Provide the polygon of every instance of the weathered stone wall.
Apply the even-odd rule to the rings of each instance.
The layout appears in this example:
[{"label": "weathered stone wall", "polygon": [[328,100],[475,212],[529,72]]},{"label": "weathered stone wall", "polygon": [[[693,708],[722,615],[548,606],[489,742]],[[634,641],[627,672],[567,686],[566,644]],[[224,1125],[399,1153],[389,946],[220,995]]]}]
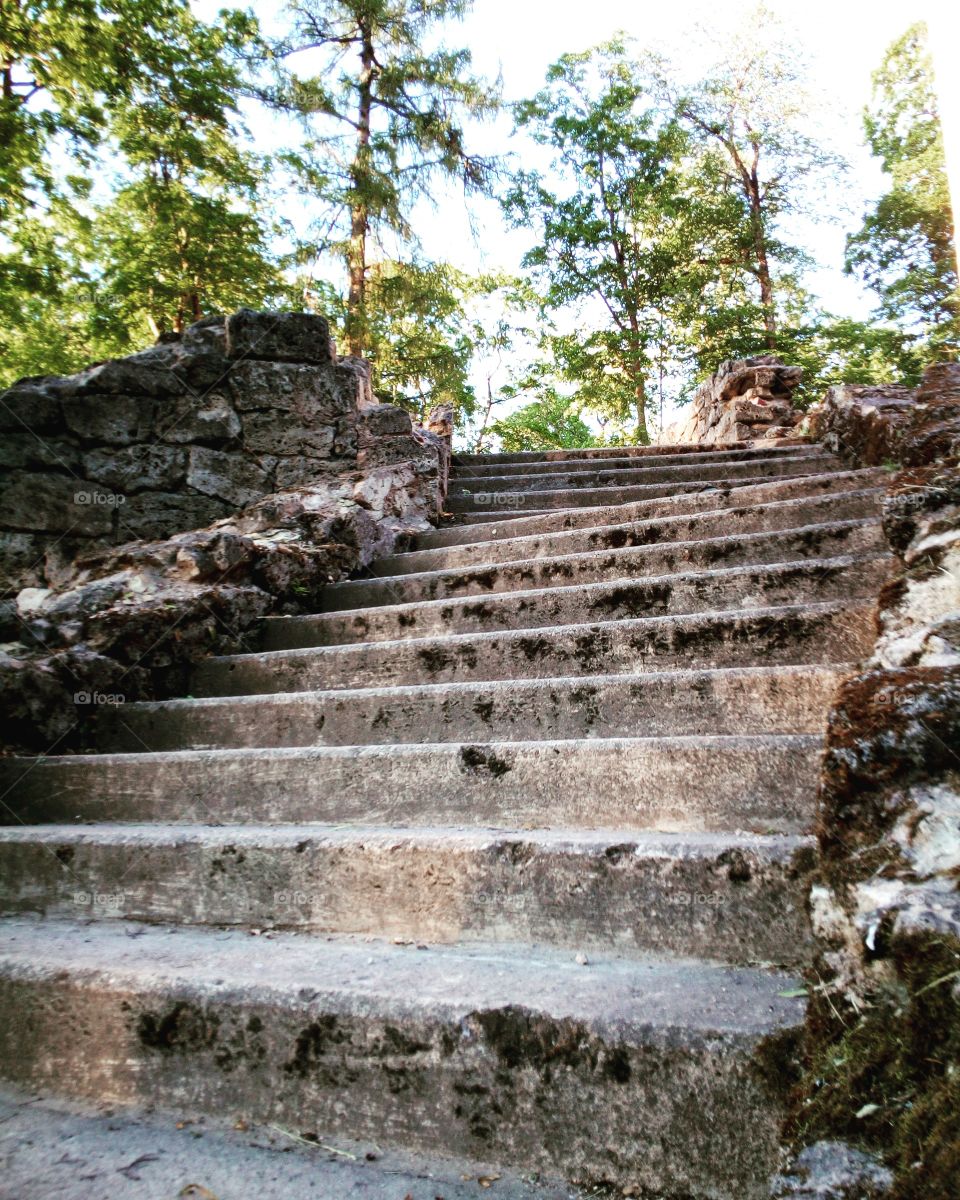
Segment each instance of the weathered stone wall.
[{"label": "weathered stone wall", "polygon": [[791,397],[802,378],[802,368],[784,365],[776,356],[766,355],[739,360],[725,361],[711,377],[699,387],[682,419],[662,432],[658,439],[660,444],[705,443],[729,443],[790,436],[804,414],[794,408]]},{"label": "weathered stone wall", "polygon": [[919,388],[911,389],[896,385],[843,385],[829,389],[821,406],[810,414],[812,432],[830,449],[852,463],[868,466],[925,466],[938,461],[947,462],[960,454],[960,388],[957,364],[939,364],[927,369]]},{"label": "weathered stone wall", "polygon": [[[311,611],[323,587],[356,571],[432,524],[442,509],[450,457],[451,414],[438,410],[428,430],[415,429],[407,412],[373,402],[366,363],[335,359],[324,319],[300,314],[243,313],[191,327],[181,340],[68,377],[20,382],[0,399],[0,410],[15,434],[7,444],[8,469],[3,500],[7,597],[0,603],[0,722],[6,747],[37,751],[83,749],[88,719],[98,704],[184,693],[191,665],[207,655],[255,648],[260,619],[269,612]],[[113,504],[77,500],[84,488],[115,496]]]},{"label": "weathered stone wall", "polygon": [[[831,390],[816,421],[825,444],[854,464],[892,467],[882,521],[901,570],[879,597],[876,651],[865,669],[844,681],[830,714],[820,796],[820,876],[812,895],[812,912],[822,951],[811,975],[806,1078],[798,1090],[790,1134],[796,1146],[817,1143],[779,1183],[776,1196],[887,1195],[900,1199],[955,1195],[960,1173],[960,459],[960,364],[931,367],[919,389],[843,387]],[[838,1139],[880,1155],[889,1171],[851,1155]]]},{"label": "weathered stone wall", "polygon": [[406,459],[427,470],[432,456],[402,410],[373,405],[366,364],[352,359],[337,360],[325,319],[314,315],[240,312],[226,318],[210,318],[189,328],[181,339],[69,376],[22,380],[0,396],[3,480],[0,484],[0,580],[6,588],[63,583],[78,557],[91,550],[201,527],[230,514],[271,492],[355,469],[365,472]]}]

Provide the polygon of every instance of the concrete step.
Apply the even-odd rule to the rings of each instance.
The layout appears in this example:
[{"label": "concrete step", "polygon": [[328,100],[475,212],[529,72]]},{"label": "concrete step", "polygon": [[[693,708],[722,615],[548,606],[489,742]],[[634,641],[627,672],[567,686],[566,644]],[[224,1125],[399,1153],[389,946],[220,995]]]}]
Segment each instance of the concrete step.
[{"label": "concrete step", "polygon": [[879,518],[860,519],[808,525],[799,528],[723,535],[717,537],[532,558],[339,583],[324,590],[319,611],[332,612],[377,606],[607,581],[620,578],[661,575],[698,568],[781,562],[887,550]]},{"label": "concrete step", "polygon": [[488,474],[477,476],[455,472],[451,476],[448,500],[469,498],[474,508],[489,507],[480,500],[483,495],[502,497],[509,494],[536,501],[542,493],[615,487],[627,488],[641,485],[680,484],[766,479],[843,470],[843,463],[832,454],[822,453],[730,461],[645,465],[615,461],[599,466],[569,465],[565,471],[531,469],[524,473]]},{"label": "concrete step", "polygon": [[266,618],[263,624],[262,648],[266,651],[424,638],[443,635],[526,629],[730,609],[875,596],[890,575],[891,556],[885,552],[684,572],[638,578],[616,578],[601,583],[579,584],[383,606],[340,612]]},{"label": "concrete step", "polygon": [[[705,449],[702,443],[683,443],[674,445],[626,446],[501,453],[455,454],[452,461],[455,467],[497,466],[504,464],[521,464],[555,462],[585,462],[621,457],[658,460],[667,457],[688,456],[694,459],[718,451]],[[744,451],[758,454],[795,453],[805,451],[812,453],[822,453],[823,446],[806,438],[744,441],[723,444],[720,452],[728,453]]]},{"label": "concrete step", "polygon": [[[387,1149],[375,1141],[338,1137],[301,1123],[295,1128],[224,1120],[221,1115],[193,1111],[180,1104],[175,1111],[123,1110],[93,1102],[39,1094],[33,1089],[0,1084],[0,1158],[4,1173],[0,1194],[3,1200],[167,1200],[179,1196],[237,1198],[256,1196],[257,1200],[401,1200],[492,1200],[583,1200],[588,1194],[554,1177],[525,1178],[497,1163]],[[184,1185],[184,1180],[201,1180],[204,1191]],[[43,1152],[54,1145],[62,1148],[60,1155]]]},{"label": "concrete step", "polygon": [[812,497],[885,486],[886,473],[881,469],[870,469],[836,472],[729,487],[717,487],[703,492],[668,496],[652,500],[629,503],[622,499],[599,507],[540,514],[529,514],[510,520],[503,517],[492,525],[488,520],[478,527],[454,525],[417,536],[413,549],[418,550],[519,537],[588,528],[749,506],[804,497]]},{"label": "concrete step", "polygon": [[451,475],[456,480],[483,479],[488,477],[533,474],[567,473],[571,471],[649,467],[653,469],[676,466],[710,465],[719,463],[772,462],[785,457],[823,458],[827,455],[822,446],[814,444],[794,445],[782,449],[768,444],[763,446],[744,446],[732,449],[703,450],[695,446],[691,452],[682,452],[682,447],[674,447],[671,452],[642,455],[630,452],[632,448],[612,448],[614,453],[584,458],[552,458],[542,455],[520,461],[512,461],[511,456],[483,455],[480,459],[459,455],[453,457]]},{"label": "concrete step", "polygon": [[650,959],[635,961],[601,957],[579,966],[571,952],[491,947],[418,949],[283,933],[254,940],[241,931],[129,927],[125,922],[74,923],[18,921],[0,923],[0,995],[7,1018],[0,1029],[0,1067],[10,1080],[90,1098],[210,1112],[233,1121],[263,1121],[435,1152],[475,1157],[634,1191],[704,1200],[762,1200],[775,1164],[785,1085],[805,1012],[787,973]]},{"label": "concrete step", "polygon": [[478,483],[470,494],[452,490],[445,499],[444,509],[452,513],[498,515],[497,509],[507,510],[511,515],[523,515],[526,506],[545,511],[556,509],[588,508],[612,504],[621,504],[770,482],[772,477],[784,479],[816,475],[818,466],[824,472],[839,469],[839,460],[799,459],[777,464],[779,471],[748,463],[740,472],[731,464],[725,474],[718,471],[714,474],[706,467],[696,470],[689,479],[667,479],[660,482],[630,482],[625,479],[596,485],[572,483],[568,486],[524,490],[514,484],[508,490],[494,491],[485,483]]},{"label": "concrete step", "polygon": [[548,508],[544,508],[531,504],[526,504],[520,509],[514,507],[512,498],[507,500],[503,507],[489,510],[474,512],[457,512],[456,517],[456,527],[460,528],[470,526],[483,525],[493,522],[540,516],[550,516],[556,510]]},{"label": "concrete step", "polygon": [[212,657],[196,665],[190,693],[197,696],[247,695],[294,691],[605,674],[625,674],[682,667],[694,669],[762,664],[827,664],[864,658],[874,644],[874,600],[859,603],[854,600],[634,619],[529,630],[514,630]]},{"label": "concrete step", "polygon": [[520,536],[405,552],[380,559],[371,566],[370,575],[377,578],[461,567],[481,568],[502,562],[516,562],[603,550],[676,543],[792,529],[835,521],[880,519],[883,490],[875,488],[788,499],[740,507],[721,507],[702,512],[682,513],[652,519],[634,520]]},{"label": "concrete step", "polygon": [[215,750],[0,759],[6,823],[171,821],[214,824],[323,822],[383,825],[422,825],[657,829],[677,832],[710,830],[791,833],[810,829],[822,745],[818,735],[769,735],[593,739]]},{"label": "concrete step", "polygon": [[792,968],[806,964],[812,950],[804,900],[814,859],[812,838],[714,833],[639,833],[613,829],[594,831],[366,827],[361,829],[324,825],[100,825],[90,828],[39,825],[0,828],[0,912],[72,919],[78,917],[393,937],[432,943],[534,943],[590,952],[675,955],[735,963],[774,963]]},{"label": "concrete step", "polygon": [[393,743],[518,741],[554,739],[760,733],[820,733],[839,680],[854,668],[838,666],[766,667],[703,671],[679,671],[638,675],[522,680],[332,691],[307,691],[258,696],[177,700],[107,706],[99,712],[96,745],[106,753],[240,747],[346,746]]}]

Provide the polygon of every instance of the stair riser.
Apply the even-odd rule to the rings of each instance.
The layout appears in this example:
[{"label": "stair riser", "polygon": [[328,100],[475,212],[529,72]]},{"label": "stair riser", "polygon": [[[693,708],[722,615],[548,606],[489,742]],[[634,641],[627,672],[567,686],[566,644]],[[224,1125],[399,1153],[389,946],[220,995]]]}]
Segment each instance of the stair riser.
[{"label": "stair riser", "polygon": [[375,643],[265,655],[245,655],[206,660],[196,668],[190,693],[196,696],[244,695],[311,690],[604,674],[634,674],[643,670],[692,669],[763,664],[827,664],[864,658],[874,643],[873,604],[850,603],[841,610],[811,610],[800,606],[717,615],[625,621],[536,632],[524,631],[390,643]]},{"label": "stair riser", "polygon": [[267,651],[435,637],[445,634],[471,634],[716,611],[837,600],[842,598],[875,596],[891,572],[887,555],[869,559],[819,559],[793,564],[658,577],[636,580],[617,579],[609,583],[559,587],[537,592],[505,592],[486,597],[366,609],[355,612],[273,618],[265,621],[262,648]]},{"label": "stair riser", "polygon": [[145,755],[86,758],[52,758],[31,766],[30,760],[6,760],[0,768],[9,813],[24,823],[96,821],[207,823],[279,823],[314,822],[395,825],[439,825],[649,829],[701,831],[801,832],[811,828],[821,740],[801,737],[758,743],[753,739],[698,743],[692,741],[619,743],[609,740],[565,743],[407,746],[294,753],[182,754],[160,759]]},{"label": "stair riser", "polygon": [[543,510],[584,508],[701,493],[726,487],[736,487],[769,481],[771,475],[784,479],[817,475],[816,464],[801,463],[775,472],[754,467],[739,473],[719,473],[711,477],[698,472],[695,479],[658,482],[619,482],[593,486],[573,485],[567,488],[541,489],[526,491],[514,488],[498,491],[479,488],[469,496],[450,493],[444,503],[444,508],[451,513],[488,513],[496,519],[498,507],[522,515],[525,506]]},{"label": "stair riser", "polygon": [[803,438],[784,438],[773,441],[763,440],[740,441],[723,444],[721,450],[705,450],[702,444],[691,443],[620,447],[597,447],[578,449],[486,454],[455,454],[452,459],[454,467],[497,466],[504,464],[532,464],[606,461],[612,458],[624,457],[658,461],[667,456],[697,459],[716,453],[744,452],[762,455],[782,453],[822,453],[822,446]]},{"label": "stair riser", "polygon": [[361,580],[328,587],[321,600],[322,611],[331,612],[394,604],[601,582],[617,579],[750,564],[771,563],[886,550],[881,524],[849,522],[802,529],[645,546],[528,560],[494,567],[467,568],[454,573],[400,576],[384,580]]},{"label": "stair riser", "polygon": [[186,982],[144,984],[101,974],[80,982],[29,971],[0,979],[0,1001],[8,1017],[0,1034],[0,1065],[10,1080],[103,1103],[141,1104],[144,1097],[179,1114],[210,1113],[232,1121],[253,1121],[510,1164],[583,1180],[600,1179],[660,1194],[709,1197],[713,1200],[763,1200],[776,1159],[783,1098],[772,1093],[752,1059],[756,1042],[743,1036],[665,1035],[633,1042],[621,1030],[507,1008],[467,1012],[435,1000],[415,1016],[399,1001],[387,1016],[371,1015],[347,997],[305,991],[300,999],[264,988],[209,990]]},{"label": "stair riser", "polygon": [[820,496],[869,487],[885,486],[885,473],[878,469],[803,476],[795,479],[782,479],[727,488],[719,486],[706,491],[676,495],[630,503],[619,502],[581,511],[575,509],[485,524],[480,528],[448,527],[417,536],[414,549],[418,550],[444,546],[456,546],[517,537],[588,528],[740,507],[798,498]]},{"label": "stair riser", "polygon": [[406,842],[398,836],[327,842],[304,828],[260,844],[253,838],[227,834],[222,840],[137,840],[134,844],[45,836],[42,842],[0,840],[0,911],[56,917],[106,919],[396,937],[431,943],[537,943],[579,951],[670,954],[736,963],[773,962],[796,968],[808,961],[811,945],[805,911],[805,876],[812,864],[812,847],[770,851],[748,845],[721,851],[665,843],[653,853],[628,842],[578,852],[527,842],[516,835],[464,846],[454,833],[431,842]]},{"label": "stair riser", "polygon": [[104,752],[166,751],[195,748],[333,746],[390,743],[522,741],[548,739],[758,733],[820,733],[842,671],[824,668],[804,671],[687,673],[600,679],[535,681],[473,686],[445,685],[427,689],[309,693],[217,701],[182,701],[106,708],[98,719],[97,746]]},{"label": "stair riser", "polygon": [[519,494],[535,500],[543,493],[571,490],[580,491],[648,485],[684,485],[692,483],[784,478],[844,469],[842,463],[830,455],[740,462],[723,461],[712,463],[665,466],[581,468],[560,472],[475,476],[469,473],[454,473],[450,482],[449,500],[469,500],[475,508],[492,508],[497,501],[479,502],[477,498],[483,495],[500,497],[504,494]]},{"label": "stair riser", "polygon": [[602,458],[545,460],[514,462],[502,461],[499,455],[480,461],[469,461],[460,456],[454,456],[451,475],[458,480],[482,479],[505,476],[543,474],[567,474],[592,470],[611,470],[644,468],[661,469],[677,466],[693,468],[700,464],[708,465],[727,463],[763,463],[776,462],[780,457],[836,460],[819,446],[791,446],[784,450],[770,449],[759,450],[755,449],[723,450],[689,453],[670,453],[642,456],[621,451]]},{"label": "stair riser", "polygon": [[485,566],[495,563],[525,561],[598,551],[666,544],[675,549],[678,543],[707,539],[779,531],[832,521],[875,519],[879,518],[882,492],[864,490],[785,501],[752,507],[726,508],[702,514],[691,514],[521,537],[504,538],[501,542],[488,542],[408,552],[379,560],[370,568],[376,576],[393,578],[419,572]]},{"label": "stair riser", "polygon": [[[503,509],[475,512],[457,512],[456,527],[462,530],[476,526],[483,526],[494,522],[501,524],[506,521],[552,515],[555,510],[536,504],[524,504],[523,508],[516,508],[512,506],[508,509]],[[426,535],[429,539],[433,535]]]}]

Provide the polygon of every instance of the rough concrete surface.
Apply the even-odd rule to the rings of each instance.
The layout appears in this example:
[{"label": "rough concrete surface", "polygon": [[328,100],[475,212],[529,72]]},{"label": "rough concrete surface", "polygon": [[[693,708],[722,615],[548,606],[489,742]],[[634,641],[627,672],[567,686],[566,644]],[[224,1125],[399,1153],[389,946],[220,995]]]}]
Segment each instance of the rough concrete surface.
[{"label": "rough concrete surface", "polygon": [[493,1165],[384,1149],[374,1141],[356,1142],[318,1130],[219,1121],[211,1115],[133,1111],[63,1099],[7,1086],[0,1089],[0,1200],[230,1200],[420,1200],[579,1200],[587,1194],[563,1182],[539,1180]]}]

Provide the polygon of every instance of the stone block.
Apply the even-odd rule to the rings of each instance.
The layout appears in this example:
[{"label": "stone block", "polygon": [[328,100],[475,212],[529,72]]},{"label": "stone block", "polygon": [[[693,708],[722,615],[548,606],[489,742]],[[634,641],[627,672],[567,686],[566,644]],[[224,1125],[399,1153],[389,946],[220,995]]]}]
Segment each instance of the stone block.
[{"label": "stone block", "polygon": [[256,412],[247,414],[243,417],[243,445],[247,451],[256,454],[268,454],[286,457],[312,457],[319,460],[332,458],[336,453],[336,428],[334,424],[318,422],[314,427],[308,424],[295,424],[285,427],[276,419],[276,414],[272,412]]},{"label": "stone block", "polygon": [[21,432],[11,431],[0,440],[0,467],[6,470],[44,470],[63,471],[67,473],[79,473],[81,469],[80,451],[76,445],[53,437],[42,437],[25,430]]},{"label": "stone block", "polygon": [[194,447],[190,450],[186,481],[189,486],[206,495],[215,497],[239,508],[256,500],[271,490],[276,461],[273,457],[254,458],[240,453],[228,453],[204,447]]},{"label": "stone block", "polygon": [[188,386],[174,369],[176,358],[169,353],[170,347],[158,347],[123,359],[107,361],[61,381],[66,393],[74,395],[94,394],[109,395],[160,396],[182,394]]},{"label": "stone block", "polygon": [[0,394],[0,432],[31,432],[36,434],[62,431],[62,419],[60,401],[44,385],[43,380],[19,382]]},{"label": "stone block", "polygon": [[103,489],[92,481],[63,475],[35,473],[13,473],[0,483],[0,507],[6,527],[16,530],[85,535],[107,534],[112,530],[114,506],[103,499]]},{"label": "stone block", "polygon": [[390,404],[373,404],[362,409],[358,418],[358,431],[362,444],[369,444],[370,439],[399,435],[410,435],[412,431],[412,418],[406,410]]},{"label": "stone block", "polygon": [[155,403],[146,396],[122,395],[79,395],[63,399],[64,420],[68,429],[84,441],[114,445],[126,445],[148,437]]},{"label": "stone block", "polygon": [[15,592],[25,587],[40,585],[45,582],[44,561],[44,549],[46,540],[35,533],[0,531],[0,584],[6,592]]},{"label": "stone block", "polygon": [[117,539],[122,542],[140,539],[155,539],[167,537],[182,531],[201,528],[230,514],[233,509],[231,504],[210,496],[178,493],[146,492],[128,497],[126,502],[118,511]]},{"label": "stone block", "polygon": [[369,362],[361,358],[353,356],[343,356],[338,359],[337,369],[340,374],[349,374],[354,382],[356,405],[361,408],[372,406],[377,404],[372,388]]},{"label": "stone block", "polygon": [[278,459],[274,483],[277,489],[283,489],[330,479],[338,478],[346,468],[354,466],[335,459],[324,459],[302,456]]},{"label": "stone block", "polygon": [[116,451],[100,449],[93,450],[83,456],[84,468],[89,477],[123,495],[149,490],[172,491],[183,481],[187,462],[186,452],[182,449],[161,445],[149,444],[129,446]]},{"label": "stone block", "polygon": [[226,318],[226,344],[228,357],[235,359],[257,359],[278,362],[317,364],[330,364],[333,360],[329,328],[326,318],[314,314],[282,312],[258,312],[247,309],[242,309]]},{"label": "stone block", "polygon": [[738,400],[733,402],[728,411],[732,414],[734,421],[749,424],[770,424],[779,414],[779,410],[769,405],[761,405],[743,400]]},{"label": "stone block", "polygon": [[241,433],[241,422],[226,396],[218,391],[196,397],[192,393],[178,398],[158,409],[155,423],[156,431],[163,440],[175,443],[222,443],[236,438]]},{"label": "stone block", "polygon": [[357,458],[357,469],[366,470],[408,462],[412,463],[419,472],[435,478],[439,465],[437,448],[433,445],[422,442],[416,437],[410,435],[379,438],[374,444],[359,450]]},{"label": "stone block", "polygon": [[332,419],[356,411],[350,376],[312,365],[254,361],[243,361],[235,364],[230,371],[230,389],[237,412],[273,410],[306,419]]}]

